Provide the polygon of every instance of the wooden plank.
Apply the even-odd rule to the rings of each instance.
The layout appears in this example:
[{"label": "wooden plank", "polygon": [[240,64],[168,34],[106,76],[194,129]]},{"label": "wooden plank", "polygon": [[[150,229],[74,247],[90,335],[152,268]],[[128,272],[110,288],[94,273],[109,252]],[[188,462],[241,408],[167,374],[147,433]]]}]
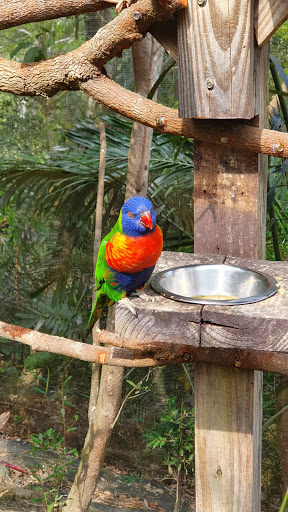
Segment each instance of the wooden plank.
[{"label": "wooden plank", "polygon": [[213,118],[217,119],[232,118],[238,118],[249,119],[256,115],[254,96],[255,86],[253,72],[254,29],[253,24],[254,11],[252,0],[210,0],[200,5],[197,1],[189,0],[187,9],[182,10],[179,14],[178,30],[179,64],[179,117],[186,118]]},{"label": "wooden plank", "polygon": [[[288,0],[256,0],[254,18],[254,27],[258,45],[263,46],[271,37],[275,32],[285,21],[288,17]],[[177,20],[176,16],[171,16],[171,17],[153,25],[149,30],[154,37],[158,40],[175,61],[178,61],[177,30]],[[182,17],[183,15],[186,20],[186,16],[183,11]]]},{"label": "wooden plank", "polygon": [[288,17],[288,0],[257,0],[255,7],[255,31],[258,44],[260,46],[264,45],[275,32]]},{"label": "wooden plank", "polygon": [[[163,297],[158,295],[150,289],[147,293],[155,299],[153,303],[144,301],[139,298],[131,298],[132,302],[136,306],[138,314],[136,318],[128,309],[117,305],[116,310],[116,323],[115,332],[121,336],[142,339],[158,340],[156,339],[171,341],[181,344],[186,343],[196,346],[199,344],[199,340],[202,306],[198,305],[191,305],[169,300]],[[157,263],[156,272],[169,268],[191,264],[193,254],[175,253],[169,253],[163,253]],[[211,256],[204,256],[204,261],[211,261]],[[220,264],[224,257],[220,256],[216,259]],[[202,256],[200,258],[192,260],[198,262],[202,261]]]},{"label": "wooden plank", "polygon": [[[197,510],[205,512],[215,511],[246,512],[259,510],[260,485],[258,471],[260,466],[256,463],[261,459],[261,447],[258,437],[261,430],[262,373],[249,371],[239,373],[232,370],[215,365],[201,363],[195,375],[195,387],[198,391],[195,395],[196,423],[196,438],[197,448],[195,453],[196,461],[196,490]],[[259,405],[253,414],[255,404]]]},{"label": "wooden plank", "polygon": [[152,35],[164,48],[171,57],[176,61],[178,60],[177,32],[177,24],[176,17],[173,15],[168,18],[160,22],[154,24],[150,27],[149,31]]},{"label": "wooden plank", "polygon": [[[139,313],[136,318],[128,309],[117,306],[116,311],[116,332],[122,336],[141,339],[151,339],[176,343],[184,345],[240,350],[256,350],[272,354],[288,352],[288,283],[287,262],[279,262],[227,257],[224,263],[241,266],[263,272],[275,278],[280,286],[279,290],[273,297],[254,304],[234,306],[206,306],[195,305],[173,301],[159,295],[148,287],[147,292],[155,301],[148,302],[136,297],[131,298]],[[163,252],[156,266],[155,272],[178,266],[203,263],[222,263],[225,257],[221,255],[207,255]],[[201,326],[201,340],[200,337],[200,324]]]},{"label": "wooden plank", "polygon": [[[195,367],[195,450],[196,512],[260,512],[260,456],[261,449],[260,436],[254,427],[261,419],[261,402],[255,403],[256,392],[261,386],[262,376],[260,372],[245,370],[240,375],[232,369],[227,369],[214,364],[198,363]],[[211,251],[217,254],[224,249],[225,255],[234,254],[256,256],[257,246],[258,178],[258,160],[247,154],[231,151],[194,141],[194,171],[195,193],[195,248],[197,252]],[[243,425],[235,420],[242,411],[248,419],[243,433]],[[217,429],[214,424],[216,406],[223,422]],[[201,335],[201,345],[205,326],[202,324]],[[250,190],[251,178],[254,183],[254,188]],[[245,402],[245,411],[241,410]],[[212,188],[207,188],[211,182]]]},{"label": "wooden plank", "polygon": [[217,145],[197,141],[194,151],[194,198],[195,202],[194,215],[195,222],[194,231],[194,249],[196,253],[200,252],[205,237],[205,252],[212,254],[231,254],[233,246],[236,254],[244,258],[253,255],[257,256],[257,242],[258,224],[257,219],[262,217],[258,210],[258,198],[254,191],[258,189],[258,155],[245,153],[225,147],[218,149]]},{"label": "wooden plank", "polygon": [[[195,368],[195,407],[196,422],[195,433],[196,471],[196,512],[260,512],[261,466],[261,429],[262,407],[261,401],[262,373],[247,369],[241,373],[212,364],[198,363]],[[265,226],[262,218],[266,214],[265,201],[266,169],[267,162],[255,159],[252,154],[226,150],[215,146],[212,162],[211,145],[194,141],[194,153],[196,157],[194,164],[194,178],[196,184],[194,208],[195,228],[195,251],[204,253],[211,250],[217,254],[223,248],[226,256],[236,256],[245,255],[252,258],[265,257],[263,252],[265,245]],[[253,74],[259,87],[266,92],[267,76],[267,66],[261,52],[257,49],[257,60],[253,66]],[[263,126],[266,95],[263,91],[257,98],[259,117],[253,121]],[[204,191],[211,184],[207,179],[208,173],[212,184],[209,197]],[[201,337],[201,346],[206,326],[202,322]],[[239,75],[236,85],[241,86],[241,80]],[[266,47],[262,54],[267,57]],[[243,414],[246,419],[239,419]],[[221,419],[216,418],[217,413]]]}]

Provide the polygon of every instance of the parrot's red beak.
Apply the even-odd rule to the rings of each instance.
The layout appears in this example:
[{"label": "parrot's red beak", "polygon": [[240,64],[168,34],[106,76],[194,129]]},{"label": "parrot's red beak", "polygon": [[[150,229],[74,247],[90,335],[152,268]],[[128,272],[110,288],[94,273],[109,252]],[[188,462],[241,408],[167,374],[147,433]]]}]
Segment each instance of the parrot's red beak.
[{"label": "parrot's red beak", "polygon": [[140,216],[140,220],[143,226],[152,230],[153,226],[153,223],[150,211],[144,211]]}]

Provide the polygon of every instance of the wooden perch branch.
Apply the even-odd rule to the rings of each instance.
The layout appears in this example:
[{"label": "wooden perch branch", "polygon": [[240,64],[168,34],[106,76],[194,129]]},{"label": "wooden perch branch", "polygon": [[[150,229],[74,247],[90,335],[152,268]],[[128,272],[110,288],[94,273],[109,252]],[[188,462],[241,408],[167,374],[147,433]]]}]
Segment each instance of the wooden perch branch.
[{"label": "wooden perch branch", "polygon": [[89,362],[107,364],[114,366],[125,366],[129,367],[140,366],[155,366],[161,364],[161,362],[155,361],[151,353],[146,357],[147,351],[141,352],[139,349],[132,353],[131,351],[92,345],[61,337],[50,335],[2,322],[0,322],[0,335],[8,339],[20,342],[30,346],[35,351],[45,351],[72,357]]},{"label": "wooden perch branch", "polygon": [[[141,39],[155,21],[160,21],[183,7],[182,0],[172,0],[166,3],[152,0],[138,0],[137,4],[131,6],[97,32],[95,36],[75,50],[41,62],[24,64],[0,58],[0,91],[21,95],[30,96],[38,95],[51,96],[62,90],[73,89],[79,89],[79,82],[96,77],[103,66],[114,57],[120,55],[124,49],[130,48],[133,42]],[[136,10],[141,16],[135,20],[133,16]]]},{"label": "wooden perch branch", "polygon": [[[99,75],[96,80],[90,80],[80,84],[81,90],[98,102],[128,118],[138,121],[157,130],[180,135],[214,143],[241,149],[247,151],[275,155],[288,158],[288,134],[266,129],[262,129],[231,120],[226,121],[183,119],[178,118],[177,110],[158,104],[122,87],[103,75]],[[159,126],[163,122],[163,127]]]},{"label": "wooden perch branch", "polygon": [[253,369],[288,374],[288,353],[280,352],[270,352],[259,350],[212,347],[208,348],[178,343],[170,343],[166,341],[125,338],[118,336],[114,333],[107,331],[102,331],[99,338],[99,342],[112,345],[112,347],[95,346],[56,336],[46,334],[6,323],[0,321],[0,336],[29,345],[34,351],[45,351],[72,357],[90,362],[96,362],[113,366],[136,367],[159,366],[175,363],[204,361],[231,367],[238,371],[242,369]]},{"label": "wooden perch branch", "polygon": [[[164,20],[183,7],[185,0],[173,0],[166,2],[151,0],[140,0],[123,11],[120,15],[105,26],[91,39],[75,50],[41,62],[26,64],[0,59],[0,91],[27,96],[41,95],[52,96],[62,90],[80,89],[96,101],[125,116],[157,130],[207,141],[244,150],[288,158],[288,134],[259,128],[231,120],[223,121],[180,119],[176,110],[163,106],[125,89],[103,75],[99,70],[109,61],[142,37],[154,23]],[[136,10],[141,16],[135,20],[133,16]]]},{"label": "wooden perch branch", "polygon": [[116,1],[110,0],[105,1],[97,0],[60,0],[45,0],[45,2],[38,0],[31,0],[27,1],[23,0],[0,0],[0,30],[1,30],[27,23],[35,22],[69,16],[98,11],[106,8],[111,7],[111,3],[117,3]]}]

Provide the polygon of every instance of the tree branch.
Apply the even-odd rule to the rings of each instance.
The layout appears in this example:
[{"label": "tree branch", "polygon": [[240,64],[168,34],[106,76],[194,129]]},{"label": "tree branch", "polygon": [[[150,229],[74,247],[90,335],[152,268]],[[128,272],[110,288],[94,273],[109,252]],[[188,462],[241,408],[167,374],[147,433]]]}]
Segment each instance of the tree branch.
[{"label": "tree branch", "polygon": [[[100,69],[112,58],[120,55],[124,49],[130,48],[133,42],[141,39],[155,21],[161,21],[183,7],[182,0],[171,0],[167,2],[152,0],[138,0],[137,3],[122,11],[119,16],[97,31],[94,37],[76,49],[63,55],[59,55],[45,61],[25,64],[7,60],[0,58],[0,91],[21,95],[30,96],[38,95],[51,96],[62,90],[72,89],[79,89],[79,82],[97,77]],[[135,10],[140,18],[134,19]]]},{"label": "tree branch", "polygon": [[166,361],[161,362],[154,359],[154,354],[145,349],[144,352],[139,349],[131,353],[131,350],[91,345],[62,337],[54,336],[6,323],[0,321],[0,336],[28,345],[35,351],[41,351],[50,352],[70,357],[74,357],[88,362],[106,364],[114,366],[132,367],[137,366],[155,366],[161,364],[166,364]]},{"label": "tree branch", "polygon": [[158,104],[122,87],[103,75],[98,75],[97,79],[88,81],[80,84],[80,89],[96,101],[124,116],[163,132],[180,135],[214,143],[233,147],[248,151],[280,156],[288,159],[288,133],[254,127],[235,120],[212,120],[184,119],[178,118],[177,110]]},{"label": "tree branch", "polygon": [[[104,27],[91,39],[75,50],[42,62],[26,64],[0,59],[0,91],[23,95],[37,95],[52,96],[62,90],[79,88],[98,102],[123,115],[160,131],[191,137],[205,141],[209,139],[210,143],[223,144],[244,150],[288,158],[288,134],[250,126],[238,121],[226,120],[228,121],[180,119],[176,110],[163,106],[125,89],[100,73],[99,69],[103,67],[109,60],[120,53],[142,37],[153,24],[167,18],[173,13],[182,8],[184,0],[164,2],[152,0],[138,0],[136,4],[132,5]],[[133,16],[136,10],[141,15],[136,21]]]},{"label": "tree branch", "polygon": [[95,346],[56,336],[46,334],[10,324],[0,322],[0,336],[31,346],[36,351],[45,351],[72,357],[90,362],[98,362],[105,365],[127,367],[136,367],[159,366],[175,363],[204,361],[235,368],[235,370],[250,369],[288,374],[288,353],[264,351],[259,350],[193,346],[181,343],[180,339],[175,339],[175,343],[170,343],[164,340],[141,340],[130,338],[124,338],[112,332],[102,331],[98,342],[110,344],[112,347]]},{"label": "tree branch", "polygon": [[12,27],[27,23],[35,22],[69,16],[98,11],[112,6],[110,5],[117,3],[117,0],[109,0],[105,1],[97,0],[60,0],[45,0],[45,2],[38,0],[0,0],[0,30],[6,29]]}]

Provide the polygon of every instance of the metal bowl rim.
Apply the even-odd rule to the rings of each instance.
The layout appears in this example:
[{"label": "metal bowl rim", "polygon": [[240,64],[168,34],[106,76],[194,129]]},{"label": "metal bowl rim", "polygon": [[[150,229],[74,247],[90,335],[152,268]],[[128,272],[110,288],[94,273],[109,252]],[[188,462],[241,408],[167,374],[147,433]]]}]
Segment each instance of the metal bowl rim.
[{"label": "metal bowl rim", "polygon": [[[279,287],[276,279],[266,273],[240,266],[222,263],[219,264],[215,263],[208,263],[206,264],[192,264],[173,267],[163,270],[152,276],[151,283],[151,287],[157,292],[167,298],[182,302],[204,305],[238,305],[252,303],[261,301],[274,295],[277,291]],[[205,267],[207,266],[213,266],[218,267],[223,266],[244,271],[262,276],[267,280],[268,287],[265,293],[237,299],[222,300],[218,299],[208,300],[210,299],[196,299],[192,297],[182,296],[175,293],[173,295],[160,285],[159,281],[163,275],[173,271],[185,268]]]}]

